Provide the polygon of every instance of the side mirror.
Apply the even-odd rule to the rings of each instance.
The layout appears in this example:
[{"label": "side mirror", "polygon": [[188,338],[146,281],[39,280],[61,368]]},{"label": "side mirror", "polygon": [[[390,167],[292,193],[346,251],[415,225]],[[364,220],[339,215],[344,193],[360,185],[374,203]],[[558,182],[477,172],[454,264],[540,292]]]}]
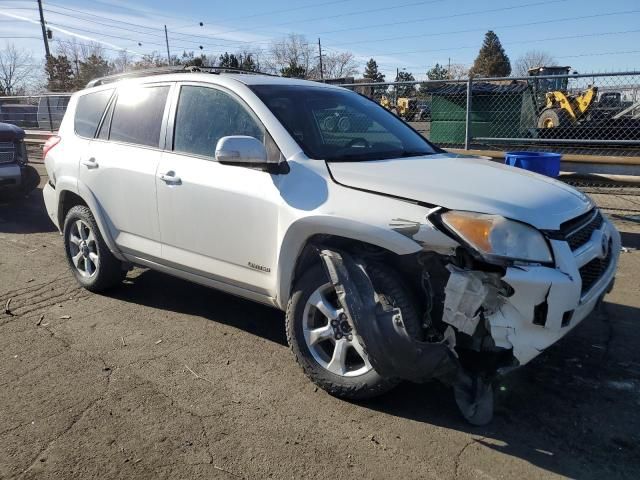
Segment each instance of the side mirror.
[{"label": "side mirror", "polygon": [[222,164],[253,167],[265,167],[274,162],[268,162],[268,155],[265,147],[260,141],[253,137],[247,136],[227,136],[219,139],[215,152],[215,160]]}]

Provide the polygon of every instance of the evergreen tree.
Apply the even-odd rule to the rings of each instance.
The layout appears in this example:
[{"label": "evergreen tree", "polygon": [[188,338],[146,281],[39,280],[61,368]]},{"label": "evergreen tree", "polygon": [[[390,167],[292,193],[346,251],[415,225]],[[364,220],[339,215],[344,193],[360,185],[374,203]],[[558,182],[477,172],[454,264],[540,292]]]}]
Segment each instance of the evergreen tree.
[{"label": "evergreen tree", "polygon": [[[416,94],[415,85],[408,84],[410,85],[400,85],[396,86],[397,96],[400,97],[410,97]],[[400,71],[397,76],[395,82],[405,82],[416,81],[412,73],[404,71]]]},{"label": "evergreen tree", "polygon": [[297,62],[291,62],[290,64],[282,68],[281,68],[280,72],[283,77],[299,78],[302,79],[306,78],[306,69],[302,66],[297,64]]},{"label": "evergreen tree", "polygon": [[51,55],[48,59],[45,67],[48,79],[47,88],[49,91],[60,92],[67,92],[73,90],[75,81],[71,64],[67,57],[63,55],[55,56]]},{"label": "evergreen tree", "polygon": [[449,78],[449,73],[447,69],[440,65],[441,64],[436,63],[434,67],[427,72],[427,78],[430,80],[444,80]]},{"label": "evergreen tree", "polygon": [[470,73],[475,76],[486,77],[505,77],[510,75],[511,71],[511,66],[509,58],[506,54],[497,35],[490,29],[486,34],[481,48],[472,68]]},{"label": "evergreen tree", "polygon": [[109,64],[103,57],[92,54],[84,61],[79,61],[79,74],[75,80],[75,87],[78,89],[84,88],[87,83],[93,79],[108,75],[109,71]]},{"label": "evergreen tree", "polygon": [[202,67],[208,65],[208,60],[206,55],[201,53],[199,56],[195,56],[194,51],[183,51],[183,53],[179,63],[185,66],[189,66]]},{"label": "evergreen tree", "polygon": [[[377,63],[372,57],[367,63],[363,74],[363,78],[372,83],[381,83],[385,81],[385,75],[379,72]],[[386,93],[387,87],[385,86],[381,86],[379,87],[371,87],[370,91],[372,96],[376,97],[380,97]]]},{"label": "evergreen tree", "polygon": [[385,75],[379,72],[377,63],[372,57],[367,63],[364,71],[363,78],[367,79],[371,82],[375,82],[377,83],[384,82],[385,78]]},{"label": "evergreen tree", "polygon": [[258,72],[259,70],[257,63],[255,62],[252,54],[248,54],[244,56],[240,54],[240,68],[247,71]]},{"label": "evergreen tree", "polygon": [[240,62],[236,55],[225,52],[219,58],[219,64],[218,66],[226,68],[236,69],[240,68]]}]

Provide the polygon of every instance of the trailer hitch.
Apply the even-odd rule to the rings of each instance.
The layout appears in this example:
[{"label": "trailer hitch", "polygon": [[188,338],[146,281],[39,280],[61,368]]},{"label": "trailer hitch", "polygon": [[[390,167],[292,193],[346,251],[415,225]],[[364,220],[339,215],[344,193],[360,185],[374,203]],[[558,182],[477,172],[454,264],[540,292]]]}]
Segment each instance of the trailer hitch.
[{"label": "trailer hitch", "polygon": [[319,254],[326,272],[337,294],[338,300],[356,337],[363,347],[373,368],[383,377],[398,378],[420,383],[434,378],[454,387],[456,402],[467,420],[475,424],[484,424],[490,421],[493,410],[493,397],[490,386],[465,371],[460,364],[452,347],[446,339],[440,342],[427,342],[412,338],[405,327],[401,310],[377,301],[375,290],[362,262],[356,260],[346,253],[319,247]]}]

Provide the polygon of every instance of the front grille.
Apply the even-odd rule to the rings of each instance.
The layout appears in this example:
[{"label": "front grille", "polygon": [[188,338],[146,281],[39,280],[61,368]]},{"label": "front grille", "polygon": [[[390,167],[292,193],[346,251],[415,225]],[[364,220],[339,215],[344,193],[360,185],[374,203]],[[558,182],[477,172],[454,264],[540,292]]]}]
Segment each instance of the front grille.
[{"label": "front grille", "polygon": [[579,269],[579,271],[582,281],[581,297],[585,295],[602,276],[609,266],[612,258],[612,241],[609,241],[609,245],[608,252],[605,258],[596,258],[592,260]]},{"label": "front grille", "polygon": [[13,162],[15,158],[15,144],[12,142],[0,142],[0,164],[9,163]]},{"label": "front grille", "polygon": [[603,218],[599,210],[594,209],[579,217],[570,221],[564,223],[561,227],[561,232],[562,236],[568,243],[572,251],[576,250],[587,243],[590,239],[594,231],[599,229],[603,223]]}]

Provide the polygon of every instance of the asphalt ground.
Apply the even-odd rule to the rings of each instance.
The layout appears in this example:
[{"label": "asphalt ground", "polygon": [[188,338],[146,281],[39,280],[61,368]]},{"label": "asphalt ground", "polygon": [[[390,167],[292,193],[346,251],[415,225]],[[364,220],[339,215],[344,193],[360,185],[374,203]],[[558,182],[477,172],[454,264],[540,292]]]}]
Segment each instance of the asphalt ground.
[{"label": "asphalt ground", "polygon": [[[528,365],[510,374],[498,385],[495,421],[485,427],[472,427],[459,416],[451,391],[437,383],[419,385],[406,383],[377,400],[355,403],[335,399],[312,385],[297,366],[285,342],[283,313],[149,270],[135,268],[122,286],[103,296],[79,289],[67,268],[60,236],[46,217],[40,189],[26,199],[0,206],[0,478],[224,478],[407,478],[467,479],[518,478],[640,478],[640,252],[640,224],[636,219],[640,197],[635,189],[590,192],[622,231],[624,246],[616,286],[601,308],[568,335]],[[37,165],[44,183],[46,176],[41,165]],[[9,315],[3,309],[10,298]]]}]

